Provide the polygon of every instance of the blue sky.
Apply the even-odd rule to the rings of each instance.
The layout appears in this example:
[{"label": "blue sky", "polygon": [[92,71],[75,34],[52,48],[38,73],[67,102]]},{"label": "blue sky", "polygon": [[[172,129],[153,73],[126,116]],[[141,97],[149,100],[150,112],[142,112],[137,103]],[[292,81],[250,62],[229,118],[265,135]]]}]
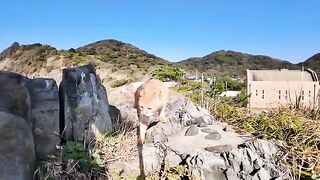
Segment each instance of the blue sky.
[{"label": "blue sky", "polygon": [[316,0],[232,0],[222,0],[218,1],[210,0],[138,0],[134,1],[124,0],[120,1],[96,0],[7,0],[3,0],[0,7],[0,52],[16,41],[23,44],[29,44],[38,42],[51,45],[60,49],[68,49],[72,47],[77,47],[103,39],[115,39],[130,43],[148,52],[172,61],[182,60],[191,57],[203,56],[215,51],[224,49],[256,54],[261,54],[296,62],[302,61],[316,53],[320,53],[320,1]]}]

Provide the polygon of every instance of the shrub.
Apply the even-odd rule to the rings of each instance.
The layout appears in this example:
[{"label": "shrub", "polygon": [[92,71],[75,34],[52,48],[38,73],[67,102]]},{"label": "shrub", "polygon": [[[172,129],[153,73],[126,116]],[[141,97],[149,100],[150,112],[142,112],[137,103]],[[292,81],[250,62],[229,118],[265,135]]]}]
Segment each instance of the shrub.
[{"label": "shrub", "polygon": [[181,69],[175,67],[169,66],[160,66],[160,68],[152,72],[152,77],[153,77],[162,81],[166,81],[170,80],[177,81],[181,80],[183,76],[183,73]]},{"label": "shrub", "polygon": [[111,87],[114,88],[122,86],[130,82],[130,80],[120,79],[122,80],[117,80],[111,83]]}]

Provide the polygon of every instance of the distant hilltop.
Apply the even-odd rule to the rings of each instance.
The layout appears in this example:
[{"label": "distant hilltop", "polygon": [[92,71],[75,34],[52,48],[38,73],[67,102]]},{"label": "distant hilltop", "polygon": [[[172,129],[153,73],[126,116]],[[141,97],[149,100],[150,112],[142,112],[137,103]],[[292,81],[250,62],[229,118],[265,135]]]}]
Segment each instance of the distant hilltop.
[{"label": "distant hilltop", "polygon": [[195,72],[195,71],[211,75],[244,76],[247,69],[301,69],[302,65],[306,68],[311,68],[320,75],[320,53],[314,55],[301,63],[293,64],[288,61],[273,58],[268,56],[260,55],[253,55],[239,52],[222,50],[214,52],[203,57],[194,57],[176,62],[171,62],[162,58],[149,53],[133,45],[116,40],[111,39],[107,40],[103,40],[88,44],[78,48],[71,48],[67,50],[58,50],[54,47],[38,43],[27,45],[21,45],[16,42],[6,49],[0,55],[0,70],[7,70],[28,75],[47,74],[54,70],[84,64],[89,62],[95,64],[98,68],[107,69],[113,72],[121,71],[125,73],[129,73],[137,74],[137,77],[150,73],[150,71],[160,65],[172,65],[182,68],[186,71]]}]

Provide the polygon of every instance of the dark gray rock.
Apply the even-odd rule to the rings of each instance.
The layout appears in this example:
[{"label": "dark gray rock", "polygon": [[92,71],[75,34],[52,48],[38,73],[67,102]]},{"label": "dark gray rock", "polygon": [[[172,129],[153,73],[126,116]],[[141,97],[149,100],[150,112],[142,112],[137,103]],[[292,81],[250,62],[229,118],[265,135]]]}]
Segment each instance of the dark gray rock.
[{"label": "dark gray rock", "polygon": [[57,85],[53,79],[30,79],[24,76],[15,73],[0,71],[0,111],[5,112],[22,117],[29,125],[29,126],[33,131],[37,157],[41,158],[46,157],[46,155],[54,153],[56,146],[59,142],[59,101]]},{"label": "dark gray rock", "polygon": [[111,118],[109,114],[109,105],[105,89],[101,83],[100,79],[98,77],[93,66],[89,64],[81,67],[64,69],[62,81],[60,85],[60,97],[62,113],[61,116],[64,120],[64,135],[67,140],[73,140],[84,141],[88,143],[95,138],[105,133],[110,132],[114,129]]},{"label": "dark gray rock", "polygon": [[205,128],[201,129],[201,132],[208,133],[212,133],[217,132],[215,129],[209,128]]},{"label": "dark gray rock", "polygon": [[28,124],[32,127],[31,109],[31,105],[29,91],[28,91],[26,83],[28,79],[25,77],[21,75],[15,73],[3,71],[0,71],[0,111],[9,113],[14,115],[19,116],[26,120]]},{"label": "dark gray rock", "polygon": [[113,131],[118,131],[120,128],[121,123],[123,118],[119,109],[116,107],[112,105],[109,105],[109,111],[108,111],[110,116],[113,127]]},{"label": "dark gray rock", "polygon": [[186,130],[185,135],[186,136],[194,136],[198,134],[199,134],[199,128],[196,126],[191,126]]},{"label": "dark gray rock", "polygon": [[214,132],[212,133],[211,133],[205,136],[205,139],[212,140],[220,140],[221,138],[221,134],[218,132]]},{"label": "dark gray rock", "polygon": [[29,90],[30,95],[32,115],[33,125],[33,131],[37,158],[46,158],[46,156],[50,154],[54,154],[56,150],[56,145],[58,145],[60,140],[59,133],[59,97],[58,88],[55,81],[52,79],[42,79],[34,79],[28,80],[27,86]]},{"label": "dark gray rock", "polygon": [[30,95],[26,85],[28,80],[26,77],[10,72],[0,71],[0,170],[0,179],[32,179],[35,163],[35,149],[34,138],[32,132],[32,123],[31,108]]},{"label": "dark gray rock", "polygon": [[32,131],[28,123],[22,117],[5,112],[0,112],[0,155],[0,179],[9,180],[9,179],[20,180],[31,180],[33,176],[35,164],[35,149],[33,136]]}]

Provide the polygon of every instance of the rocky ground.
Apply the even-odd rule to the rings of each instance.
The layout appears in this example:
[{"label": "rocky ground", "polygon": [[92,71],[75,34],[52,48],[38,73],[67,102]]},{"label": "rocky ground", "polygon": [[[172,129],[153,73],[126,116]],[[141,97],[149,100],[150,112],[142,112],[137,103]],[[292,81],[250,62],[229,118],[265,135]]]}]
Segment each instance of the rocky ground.
[{"label": "rocky ground", "polygon": [[[227,124],[219,122],[204,109],[196,106],[188,99],[178,95],[172,92],[166,115],[170,119],[170,123],[157,123],[148,129],[146,137],[147,143],[140,149],[143,159],[145,173],[156,172],[163,172],[166,166],[172,166],[185,165],[194,177],[208,180],[215,179],[269,179],[292,179],[291,172],[287,167],[283,166],[277,162],[281,154],[276,144],[270,141],[255,139],[248,135],[239,135]],[[114,162],[109,165],[111,174],[115,174],[120,169],[121,175],[125,178],[133,174],[139,174],[139,157],[138,155],[129,162]],[[121,91],[114,91],[110,94],[118,92],[118,96],[124,95],[124,99],[128,99],[133,96],[134,89],[133,85],[126,88],[121,88]],[[127,114],[135,114],[135,109],[124,107],[120,104],[119,106],[122,113]],[[131,116],[129,120],[137,121],[137,116]]]},{"label": "rocky ground", "polygon": [[[136,111],[132,106],[134,92],[141,82],[129,84],[118,88],[105,90],[100,79],[96,75],[95,69],[90,65],[77,68],[64,69],[59,89],[55,81],[51,79],[30,79],[18,74],[0,71],[0,114],[1,118],[0,125],[0,179],[32,179],[36,168],[36,162],[57,151],[56,147],[60,147],[59,139],[63,137],[62,142],[77,141],[88,145],[106,133],[110,133],[120,130],[130,131],[135,129],[138,121]],[[117,178],[113,175],[127,179],[133,174],[140,175],[142,164],[145,175],[158,171],[163,177],[167,168],[183,165],[190,176],[208,180],[219,179],[291,179],[290,169],[278,163],[280,151],[274,142],[250,138],[250,136],[242,136],[234,132],[232,127],[218,121],[204,109],[196,106],[188,99],[177,93],[172,91],[166,114],[170,122],[166,123],[158,123],[156,116],[146,135],[146,143],[139,147],[132,146],[136,139],[132,138],[128,144],[123,144],[137,149],[138,153],[125,161],[120,159],[111,161],[107,164],[108,175],[112,178]],[[88,179],[88,175],[82,174],[80,179]],[[69,168],[61,165],[60,169]],[[17,161],[12,161],[13,157]]]}]

